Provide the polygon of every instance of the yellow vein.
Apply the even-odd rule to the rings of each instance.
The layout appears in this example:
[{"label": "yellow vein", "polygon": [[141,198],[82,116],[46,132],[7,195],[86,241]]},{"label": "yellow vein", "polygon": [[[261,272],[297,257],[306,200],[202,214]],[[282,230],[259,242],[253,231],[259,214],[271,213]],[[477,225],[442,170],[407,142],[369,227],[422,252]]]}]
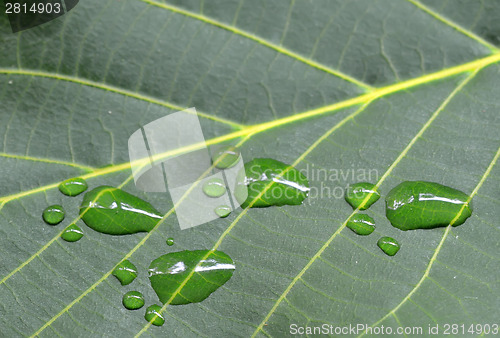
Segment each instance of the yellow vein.
[{"label": "yellow vein", "polygon": [[[304,152],[295,160],[293,164],[284,171],[281,175],[284,175],[290,168],[294,167],[304,160],[303,159],[328,137],[337,130],[360,114],[368,106],[370,102],[367,102],[357,110],[346,117],[330,129],[319,138]],[[260,197],[264,195],[267,190],[271,185],[267,185],[261,193],[252,200],[248,206],[244,209],[242,211],[222,234],[214,245],[200,261],[201,262],[207,259],[221,244],[225,238],[232,230],[236,226],[240,220]],[[194,274],[196,269],[193,269],[186,277],[176,290],[172,294],[168,301],[164,305],[159,312],[161,314],[168,306],[180,293],[184,287]],[[152,322],[156,317],[155,317],[142,328],[135,337],[138,337],[144,333],[151,326]]]},{"label": "yellow vein", "polygon": [[240,29],[234,26],[229,25],[203,15],[194,13],[172,5],[151,0],[139,0],[145,3],[158,7],[192,18],[228,31],[235,34],[245,37],[285,55],[295,59],[307,65],[338,77],[344,80],[352,83],[369,91],[375,89],[372,87],[367,84],[339,71],[307,58],[290,50],[266,40],[253,34]]},{"label": "yellow vein", "polygon": [[[128,90],[103,83],[96,82],[78,77],[59,74],[41,71],[25,69],[4,68],[0,68],[0,73],[6,74],[23,75],[42,77],[65,81],[87,86],[102,89],[108,91],[154,104],[166,107],[173,110],[184,110],[186,108],[158,99]],[[202,112],[198,112],[198,115],[204,118],[212,120],[240,129],[242,125],[235,122],[207,114]]]},{"label": "yellow vein", "polygon": [[493,52],[499,52],[500,50],[498,48],[474,33],[464,28],[458,24],[445,17],[428,7],[423,4],[417,0],[406,0],[411,3],[420,9],[438,20],[453,28],[468,37],[476,41],[485,46]]},{"label": "yellow vein", "polygon": [[[272,315],[294,286],[302,277],[305,273],[329,246],[345,227],[349,219],[359,212],[361,207],[362,209],[371,196],[367,196],[358,208],[354,210],[346,220],[324,244],[316,253],[296,276],[280,296],[266,316],[262,321],[254,332],[252,337],[255,337]],[[473,73],[463,81],[455,89],[443,102],[440,106],[412,139],[387,170],[377,183],[375,189],[376,191],[395,168],[407,154],[416,142],[435,120],[456,94],[477,74],[478,70]]]},{"label": "yellow vein", "polygon": [[[447,227],[433,255],[430,260],[424,273],[421,278],[411,291],[405,296],[401,302],[382,318],[370,326],[371,327],[378,325],[390,316],[395,314],[399,309],[403,305],[408,301],[412,299],[411,298],[420,287],[429,275],[433,265],[436,261],[438,255],[443,246],[446,239],[451,230],[453,225],[460,217],[462,213],[482,186],[490,174],[500,157],[500,149],[499,147],[496,153],[479,182],[469,197],[466,203],[462,207],[461,209]],[[359,336],[359,337],[363,336],[364,332]]]},{"label": "yellow vein", "polygon": [[28,156],[22,155],[10,154],[2,152],[0,152],[0,157],[10,158],[14,159],[30,161],[61,165],[74,167],[85,171],[90,172],[94,171],[96,168],[76,163],[58,160]]}]

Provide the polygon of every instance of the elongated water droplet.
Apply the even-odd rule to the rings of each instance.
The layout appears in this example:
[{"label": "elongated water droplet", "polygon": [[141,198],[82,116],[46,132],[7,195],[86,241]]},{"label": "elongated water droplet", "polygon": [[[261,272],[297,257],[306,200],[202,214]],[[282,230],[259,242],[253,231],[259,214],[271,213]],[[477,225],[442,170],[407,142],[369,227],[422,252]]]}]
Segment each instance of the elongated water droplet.
[{"label": "elongated water droplet", "polygon": [[125,308],[129,309],[130,310],[134,310],[139,309],[143,307],[145,302],[142,293],[141,293],[137,291],[130,291],[123,295],[123,297],[122,302]]},{"label": "elongated water droplet", "polygon": [[168,239],[167,237],[166,243],[169,247],[170,246],[174,245],[174,238],[170,237]]},{"label": "elongated water droplet", "polygon": [[221,169],[225,169],[229,168],[233,166],[238,162],[240,154],[238,150],[234,147],[224,147],[214,151],[212,155],[212,160],[216,167]]},{"label": "elongated water droplet", "polygon": [[402,230],[425,229],[448,226],[451,222],[454,227],[463,224],[467,218],[471,216],[472,212],[472,204],[468,202],[469,196],[458,190],[437,183],[421,181],[408,181],[400,184],[390,191],[386,198],[386,215],[393,226]]},{"label": "elongated water droplet", "polygon": [[80,227],[73,223],[74,224],[69,225],[61,235],[61,238],[69,242],[75,242],[79,240],[83,237],[83,232]]},{"label": "elongated water droplet", "polygon": [[135,265],[128,260],[124,260],[126,261],[121,262],[112,272],[113,275],[120,281],[121,285],[127,285],[131,283],[137,276],[137,269]]},{"label": "elongated water droplet", "polygon": [[160,213],[149,203],[120,189],[108,186],[101,186],[86,193],[80,208],[80,214],[83,221],[91,228],[99,232],[114,235],[119,235],[130,234],[140,232],[147,232],[154,228],[154,227],[162,217]]},{"label": "elongated water droplet", "polygon": [[87,190],[88,186],[86,181],[84,179],[80,178],[72,178],[62,182],[59,186],[59,190],[64,194],[68,196],[76,196]]},{"label": "elongated water droplet", "polygon": [[394,239],[386,236],[387,237],[383,237],[378,240],[377,244],[381,250],[385,253],[390,256],[393,256],[399,251],[400,247],[399,243]]},{"label": "elongated water droplet", "polygon": [[[161,256],[153,261],[150,266],[148,271],[151,284],[154,290],[163,304],[173,298],[169,303],[174,305],[201,302],[230,279],[235,268],[233,261],[227,254],[219,251],[199,250],[193,251],[183,251],[171,253]],[[187,280],[187,282],[179,293],[174,295],[179,285]]]},{"label": "elongated water droplet", "polygon": [[[346,191],[345,196],[345,200],[355,209],[366,210],[380,198],[380,193],[375,190],[376,185],[369,183],[365,182],[361,182],[355,184],[349,185]],[[361,205],[365,198],[368,198],[364,205]]]},{"label": "elongated water droplet", "polygon": [[231,207],[230,207],[226,205],[221,205],[223,206],[218,206],[215,210],[215,212],[219,217],[224,218],[228,216],[231,212]]},{"label": "elongated water droplet", "polygon": [[206,181],[203,186],[203,190],[204,192],[207,196],[216,198],[221,196],[225,194],[226,190],[226,188],[223,180],[219,178],[211,178]]},{"label": "elongated water droplet", "polygon": [[347,223],[347,227],[357,234],[360,235],[368,235],[372,233],[375,229],[375,222],[373,218],[365,214],[359,214],[359,213],[352,216]]},{"label": "elongated water droplet", "polygon": [[156,304],[153,304],[146,309],[145,317],[146,321],[151,322],[152,320],[152,324],[156,326],[161,326],[165,323],[164,317],[160,314],[161,308],[162,307]]},{"label": "elongated water droplet", "polygon": [[65,212],[62,206],[60,205],[51,205],[44,210],[42,216],[44,221],[49,224],[52,225],[56,225],[63,221],[65,217]]},{"label": "elongated water droplet", "polygon": [[[256,200],[251,207],[261,207],[291,205],[300,205],[307,196],[309,191],[309,184],[307,178],[300,172],[294,168],[282,162],[273,159],[265,158],[258,158],[244,164],[244,170],[240,171],[235,190],[235,197],[243,208],[247,207],[255,198]],[[262,192],[262,196],[257,198]],[[240,198],[244,196],[247,198]]]}]

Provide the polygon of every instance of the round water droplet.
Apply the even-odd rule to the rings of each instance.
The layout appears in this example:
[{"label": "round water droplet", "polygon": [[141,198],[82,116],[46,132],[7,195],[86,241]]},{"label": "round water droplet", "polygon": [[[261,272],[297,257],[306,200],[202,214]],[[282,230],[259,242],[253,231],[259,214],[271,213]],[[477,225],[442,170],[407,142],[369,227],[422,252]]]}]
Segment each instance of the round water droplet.
[{"label": "round water droplet", "polygon": [[61,222],[62,222],[65,217],[65,212],[62,206],[60,205],[51,205],[44,210],[42,215],[45,222],[51,225],[55,225],[60,223]]},{"label": "round water droplet", "polygon": [[364,182],[353,184],[348,186],[345,193],[345,199],[354,209],[365,210],[369,208],[373,204],[380,198],[380,193],[375,190],[376,185],[370,183]]},{"label": "round water droplet", "polygon": [[153,325],[157,326],[161,326],[163,325],[165,321],[162,315],[160,314],[161,308],[159,305],[153,304],[146,309],[145,317],[146,321],[151,322],[152,322]]},{"label": "round water droplet", "polygon": [[168,246],[170,246],[174,245],[174,238],[170,237],[168,238],[167,238],[166,242]]},{"label": "round water droplet", "polygon": [[123,297],[122,302],[125,308],[129,309],[130,310],[134,310],[142,308],[144,305],[144,298],[142,294],[140,292],[136,291],[130,291],[123,295]]},{"label": "round water droplet", "polygon": [[69,242],[75,242],[79,240],[83,237],[83,232],[80,227],[73,223],[67,227],[61,235],[61,238]]},{"label": "round water droplet", "polygon": [[112,274],[120,281],[121,285],[127,285],[131,283],[137,276],[137,269],[135,265],[128,260],[126,260],[122,262],[113,270]]},{"label": "round water droplet", "polygon": [[394,239],[386,236],[387,237],[383,237],[378,240],[377,244],[381,250],[385,253],[390,256],[393,256],[399,251],[400,247],[399,243]]},{"label": "round water droplet", "polygon": [[463,224],[472,213],[472,208],[468,195],[458,190],[437,183],[421,181],[408,181],[400,184],[390,191],[386,198],[386,215],[393,226],[402,230],[427,229],[451,225],[456,226]]},{"label": "round water droplet", "polygon": [[352,216],[348,221],[346,226],[354,232],[359,235],[368,235],[372,233],[375,229],[375,222],[373,218],[365,214],[359,214],[359,213]]},{"label": "round water droplet", "polygon": [[86,181],[84,179],[80,178],[72,178],[62,182],[59,186],[59,190],[64,194],[68,196],[76,196],[87,190],[88,186]]},{"label": "round water droplet", "polygon": [[215,212],[219,217],[224,218],[228,216],[232,212],[231,207],[230,207],[226,205],[224,205],[216,207]]},{"label": "round water droplet", "polygon": [[217,168],[224,169],[230,168],[236,164],[240,158],[240,154],[238,150],[234,147],[226,147],[216,150],[212,155],[212,160],[214,164]]},{"label": "round water droplet", "polygon": [[204,192],[207,196],[216,198],[221,196],[225,194],[226,190],[226,188],[223,180],[219,178],[211,178],[207,180],[206,181],[203,186],[203,190]]}]

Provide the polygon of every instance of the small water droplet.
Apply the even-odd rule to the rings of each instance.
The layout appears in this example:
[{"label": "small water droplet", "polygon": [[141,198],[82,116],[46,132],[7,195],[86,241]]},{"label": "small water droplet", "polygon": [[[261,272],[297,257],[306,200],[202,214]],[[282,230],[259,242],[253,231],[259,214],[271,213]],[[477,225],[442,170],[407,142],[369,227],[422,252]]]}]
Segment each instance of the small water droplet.
[{"label": "small water droplet", "polygon": [[170,304],[175,305],[201,302],[209,296],[232,277],[235,267],[231,258],[226,254],[220,251],[199,250],[191,251],[185,251],[175,252],[160,256],[151,263],[148,270],[150,282],[160,301],[165,304],[175,293],[179,285],[187,280],[182,289],[181,293],[176,294]]},{"label": "small water droplet", "polygon": [[394,239],[386,236],[387,237],[383,237],[378,240],[377,244],[381,250],[385,253],[390,256],[393,256],[399,251],[400,247],[399,243]]},{"label": "small water droplet", "polygon": [[142,293],[141,293],[137,291],[130,291],[126,293],[125,293],[122,300],[124,307],[130,310],[134,310],[139,309],[143,307],[145,302]]},{"label": "small water droplet", "polygon": [[226,188],[223,180],[215,177],[216,178],[211,178],[207,180],[206,181],[203,186],[203,190],[204,192],[207,196],[216,198],[224,195],[226,191]]},{"label": "small water droplet", "polygon": [[13,84],[13,82],[14,81],[10,80],[9,79],[8,84]]},{"label": "small water droplet", "polygon": [[156,304],[153,304],[146,309],[145,317],[146,321],[151,322],[152,322],[153,325],[157,326],[161,326],[165,323],[164,317],[160,314],[161,308],[162,307]]},{"label": "small water droplet", "polygon": [[61,235],[61,238],[69,242],[75,242],[79,240],[83,237],[83,232],[80,227],[73,223],[74,224],[69,225]]},{"label": "small water droplet", "polygon": [[167,237],[166,244],[169,246],[173,246],[174,244],[174,238],[170,237],[168,239]]},{"label": "small water droplet", "polygon": [[402,230],[427,229],[447,226],[452,223],[453,227],[463,224],[472,213],[472,207],[469,202],[469,196],[458,190],[437,183],[421,181],[408,181],[400,184],[390,191],[386,198],[386,215],[393,226]]},{"label": "small water droplet", "polygon": [[234,147],[224,147],[214,151],[212,155],[212,160],[216,167],[221,169],[225,169],[229,168],[233,166],[239,161],[240,155],[239,151]]},{"label": "small water droplet", "polygon": [[137,276],[137,269],[135,265],[128,260],[125,260],[122,262],[113,270],[112,274],[120,281],[121,285],[127,285],[131,283]]},{"label": "small water droplet", "polygon": [[84,192],[88,187],[87,183],[84,179],[80,178],[72,178],[62,182],[59,186],[59,190],[64,194],[68,196],[76,196]]},{"label": "small water droplet", "polygon": [[62,206],[60,205],[51,205],[44,210],[42,216],[44,221],[49,224],[52,225],[56,225],[63,221],[65,217],[65,212]]},{"label": "small water droplet", "polygon": [[372,233],[375,229],[375,222],[373,218],[365,214],[361,214],[357,213],[350,218],[346,225],[350,229],[354,232],[359,235],[368,235]]},{"label": "small water droplet", "polygon": [[[376,185],[366,182],[360,182],[348,186],[345,193],[345,200],[355,209],[359,208],[359,210],[366,210],[380,198],[380,193],[375,190]],[[362,204],[365,199],[367,199],[364,205]]]},{"label": "small water droplet", "polygon": [[216,207],[215,212],[219,217],[224,218],[230,215],[231,211],[231,207],[230,207],[226,205],[223,205]]}]

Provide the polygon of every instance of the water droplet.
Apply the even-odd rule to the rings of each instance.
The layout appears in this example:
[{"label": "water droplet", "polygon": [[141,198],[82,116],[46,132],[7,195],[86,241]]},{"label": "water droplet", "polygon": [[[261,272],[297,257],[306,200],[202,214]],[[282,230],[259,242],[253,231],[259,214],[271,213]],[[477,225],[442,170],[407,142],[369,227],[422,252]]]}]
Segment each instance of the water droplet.
[{"label": "water droplet", "polygon": [[137,269],[135,265],[128,260],[123,260],[112,272],[112,274],[120,281],[121,285],[127,285],[131,283],[137,276]]},{"label": "water droplet", "polygon": [[390,237],[383,237],[378,240],[377,244],[381,250],[385,253],[390,256],[393,256],[399,251],[400,247],[399,243],[394,239]]},{"label": "water droplet", "polygon": [[125,293],[122,300],[124,307],[130,310],[134,310],[139,309],[143,307],[145,302],[142,293],[141,293],[137,291],[130,291],[126,293]]},{"label": "water droplet", "polygon": [[174,245],[174,238],[170,237],[168,238],[167,238],[166,242],[168,246],[170,246]]},{"label": "water droplet", "polygon": [[119,235],[130,234],[140,232],[147,232],[154,228],[154,227],[162,217],[160,213],[149,203],[120,189],[108,186],[101,186],[90,191],[85,194],[80,209],[80,214],[83,221],[91,228],[99,232],[114,235]]},{"label": "water droplet", "polygon": [[216,198],[221,196],[225,194],[226,190],[226,188],[223,180],[219,178],[213,178],[206,180],[206,181],[203,186],[203,190],[204,192],[207,196]]},{"label": "water droplet", "polygon": [[60,205],[51,205],[44,210],[42,216],[44,221],[50,225],[54,225],[58,224],[64,220],[65,216],[65,212],[62,206]]},{"label": "water droplet", "polygon": [[[282,162],[273,159],[265,158],[258,158],[244,164],[244,171],[241,170],[237,179],[238,184],[235,189],[235,197],[243,208],[247,207],[255,198],[256,200],[251,207],[261,207],[291,205],[300,205],[307,196],[309,191],[309,184],[307,178],[300,172],[294,168]],[[263,195],[258,197],[261,193]]]},{"label": "water droplet", "polygon": [[[370,183],[364,182],[360,182],[348,186],[346,190],[345,196],[345,200],[355,209],[359,208],[359,210],[366,210],[380,198],[380,193],[375,190],[376,185]],[[366,198],[368,198],[364,205],[361,205]]]},{"label": "water droplet", "polygon": [[359,213],[352,216],[347,223],[347,227],[357,234],[360,235],[368,235],[372,233],[375,229],[375,222],[373,218],[365,214],[359,214]]},{"label": "water droplet", "polygon": [[[164,304],[169,301],[173,305],[186,304],[200,302],[205,299],[231,278],[235,267],[231,258],[226,254],[220,251],[198,250],[193,251],[183,251],[171,253],[161,256],[153,261],[150,265],[148,272],[150,281],[153,288],[160,300]],[[174,294],[180,284],[188,280],[178,294]]]},{"label": "water droplet", "polygon": [[216,207],[215,212],[219,217],[224,218],[228,216],[232,212],[231,207],[230,207],[226,205],[223,205]]},{"label": "water droplet", "polygon": [[156,304],[153,304],[146,309],[145,317],[146,321],[151,322],[152,322],[153,325],[157,326],[161,326],[165,323],[164,317],[160,314],[161,308],[162,307]]},{"label": "water droplet", "polygon": [[75,242],[79,240],[83,237],[83,232],[81,228],[75,224],[73,223],[67,227],[61,235],[61,238],[69,242]]},{"label": "water droplet", "polygon": [[420,181],[408,181],[400,184],[390,191],[386,198],[386,215],[393,226],[402,230],[425,229],[448,226],[451,222],[454,227],[463,224],[468,217],[472,214],[472,208],[471,204],[467,202],[469,198],[466,194],[458,190],[437,183]]},{"label": "water droplet", "polygon": [[81,178],[72,178],[62,182],[59,186],[59,190],[64,194],[68,196],[76,196],[87,190],[88,186],[85,180]]},{"label": "water droplet", "polygon": [[14,81],[10,80],[9,79],[8,84],[13,84],[13,82]]},{"label": "water droplet", "polygon": [[238,163],[239,158],[240,154],[238,150],[234,147],[224,147],[214,151],[212,155],[212,160],[216,167],[222,169],[226,169],[231,167]]}]

